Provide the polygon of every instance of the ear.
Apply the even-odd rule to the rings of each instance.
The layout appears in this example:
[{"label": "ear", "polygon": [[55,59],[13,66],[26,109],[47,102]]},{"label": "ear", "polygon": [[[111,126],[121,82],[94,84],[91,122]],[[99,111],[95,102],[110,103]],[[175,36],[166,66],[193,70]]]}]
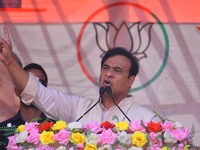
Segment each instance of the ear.
[{"label": "ear", "polygon": [[129,77],[129,86],[131,87],[135,80],[135,76],[133,75]]}]

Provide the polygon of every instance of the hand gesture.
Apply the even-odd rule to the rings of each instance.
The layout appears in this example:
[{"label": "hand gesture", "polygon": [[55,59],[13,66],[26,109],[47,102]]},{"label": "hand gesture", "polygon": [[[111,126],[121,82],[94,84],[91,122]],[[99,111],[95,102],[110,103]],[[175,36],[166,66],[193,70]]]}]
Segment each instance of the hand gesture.
[{"label": "hand gesture", "polygon": [[3,62],[4,65],[7,66],[14,61],[12,50],[12,46],[8,31],[6,26],[3,26],[4,37],[2,38],[0,38],[0,61]]}]

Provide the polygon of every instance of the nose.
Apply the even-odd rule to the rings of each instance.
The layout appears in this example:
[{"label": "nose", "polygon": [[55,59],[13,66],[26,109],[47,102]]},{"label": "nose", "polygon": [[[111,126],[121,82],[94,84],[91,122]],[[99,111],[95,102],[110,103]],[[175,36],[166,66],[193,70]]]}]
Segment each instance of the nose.
[{"label": "nose", "polygon": [[107,70],[106,75],[108,77],[113,77],[114,75],[114,73],[112,69],[111,68]]}]

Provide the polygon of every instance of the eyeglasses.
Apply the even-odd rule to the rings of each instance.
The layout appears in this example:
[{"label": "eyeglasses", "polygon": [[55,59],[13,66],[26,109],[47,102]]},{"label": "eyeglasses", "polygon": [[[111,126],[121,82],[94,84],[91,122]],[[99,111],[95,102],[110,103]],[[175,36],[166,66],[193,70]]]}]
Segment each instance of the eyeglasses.
[{"label": "eyeglasses", "polygon": [[39,78],[39,82],[46,87],[47,87],[47,84],[44,80],[40,79]]}]

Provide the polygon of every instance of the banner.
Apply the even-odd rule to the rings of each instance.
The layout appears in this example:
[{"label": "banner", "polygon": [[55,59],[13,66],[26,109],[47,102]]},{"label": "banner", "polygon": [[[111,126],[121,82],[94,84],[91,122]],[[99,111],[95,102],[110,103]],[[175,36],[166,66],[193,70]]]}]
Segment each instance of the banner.
[{"label": "banner", "polygon": [[189,127],[195,126],[195,133],[196,145],[199,145],[198,139],[200,139],[200,118],[199,120],[200,108],[200,77],[200,54],[199,50],[200,44],[200,20],[198,6],[198,1],[156,1],[150,2],[141,0],[137,1],[94,1],[90,0],[77,2],[65,0],[51,1],[42,0],[40,1],[28,1],[21,1],[21,8],[1,8],[1,20],[2,24],[7,24],[12,40],[13,48],[14,52],[20,57],[24,65],[33,62],[41,64],[47,72],[49,79],[49,87],[68,93],[83,95],[89,97],[98,98],[98,79],[100,71],[100,62],[103,55],[106,51],[115,46],[121,46],[125,48],[138,58],[140,66],[140,70],[135,82],[129,92],[135,97],[135,101],[155,110],[165,117],[178,121]]}]

